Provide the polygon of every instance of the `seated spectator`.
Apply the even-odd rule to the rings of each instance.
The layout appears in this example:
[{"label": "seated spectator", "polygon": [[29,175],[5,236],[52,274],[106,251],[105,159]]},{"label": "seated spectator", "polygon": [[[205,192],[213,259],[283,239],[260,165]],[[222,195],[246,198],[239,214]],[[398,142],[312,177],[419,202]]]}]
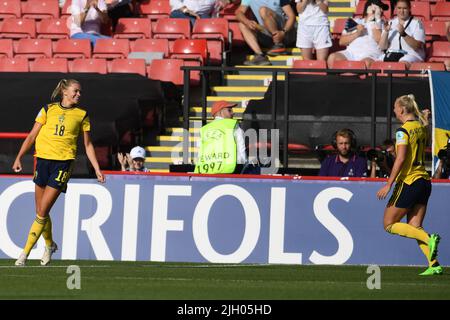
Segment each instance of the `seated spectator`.
[{"label": "seated spectator", "polygon": [[195,24],[195,19],[206,18],[211,18],[215,7],[216,0],[170,0],[171,11],[170,18],[183,18],[190,19],[191,27]]},{"label": "seated spectator", "polygon": [[352,130],[348,129],[341,129],[334,134],[332,143],[338,154],[328,156],[321,164],[321,167],[319,172],[319,176],[353,177],[367,177],[367,160],[363,157],[357,155],[354,150],[356,147],[356,139]]},{"label": "seated spectator", "polygon": [[149,172],[150,170],[144,166],[145,162],[145,156],[146,154],[145,149],[139,146],[135,146],[137,147],[132,148],[129,154],[118,153],[118,160],[121,165],[121,171],[132,171]]},{"label": "seated spectator", "polygon": [[107,12],[110,19],[111,19],[112,31],[115,32],[118,21],[121,18],[130,18],[135,17],[134,11],[133,0],[105,0],[107,7]]},{"label": "seated spectator", "polygon": [[109,38],[109,37],[101,34],[101,28],[102,24],[106,24],[109,20],[105,0],[72,0],[71,11],[70,37],[76,39],[89,39],[94,47],[97,39],[104,38]]},{"label": "seated spectator", "polygon": [[385,23],[379,44],[381,50],[386,50],[386,53],[381,55],[378,60],[391,61],[398,61],[404,63],[408,69],[412,63],[424,61],[425,57],[425,52],[424,48],[425,40],[425,32],[421,21],[411,15],[411,5],[410,0],[398,0],[396,7],[397,16],[388,23]]},{"label": "seated spectator", "polygon": [[352,61],[364,61],[368,68],[372,62],[378,59],[382,53],[378,44],[380,40],[383,24],[382,20],[383,10],[388,10],[389,6],[381,2],[381,0],[368,0],[365,5],[362,19],[349,19],[339,41],[339,45],[348,47],[345,50],[336,52],[331,54],[328,59],[328,65],[331,69],[335,61],[349,60]]},{"label": "seated spectator", "polygon": [[[286,46],[290,46],[294,44],[296,34],[295,29],[295,22],[296,16],[290,4],[289,0],[279,0],[275,1],[265,0],[242,0],[240,5],[236,12],[236,17],[239,22],[239,26],[245,41],[254,52],[254,59],[244,62],[245,65],[271,65],[269,60],[262,51],[261,46],[271,48],[266,54],[274,56],[286,53]],[[249,6],[258,21],[250,20],[245,16]]]},{"label": "seated spectator", "polygon": [[[447,41],[450,41],[450,21],[446,21],[445,23],[446,29],[446,33]],[[447,71],[450,71],[450,59],[446,59],[444,62],[445,66]]]},{"label": "seated spectator", "polygon": [[332,45],[328,16],[328,0],[294,0],[297,4],[296,7],[299,14],[299,21],[297,31],[297,41],[296,46],[301,49],[303,60],[312,60],[313,58],[312,49],[315,48],[317,60],[321,60],[326,61],[328,56],[329,49]]}]

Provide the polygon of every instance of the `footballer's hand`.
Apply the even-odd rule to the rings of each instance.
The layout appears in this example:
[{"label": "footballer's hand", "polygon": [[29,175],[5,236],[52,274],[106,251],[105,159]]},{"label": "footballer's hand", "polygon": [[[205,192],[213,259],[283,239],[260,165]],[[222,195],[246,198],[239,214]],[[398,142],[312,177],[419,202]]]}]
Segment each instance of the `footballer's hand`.
[{"label": "footballer's hand", "polygon": [[15,173],[21,172],[22,171],[22,167],[21,162],[20,160],[16,159],[12,167],[12,168]]},{"label": "footballer's hand", "polygon": [[385,199],[387,195],[388,195],[391,188],[391,186],[387,184],[381,188],[377,193],[377,198],[380,200]]},{"label": "footballer's hand", "polygon": [[97,177],[98,182],[104,183],[105,181],[105,177],[101,171],[100,170],[96,170],[95,172]]}]

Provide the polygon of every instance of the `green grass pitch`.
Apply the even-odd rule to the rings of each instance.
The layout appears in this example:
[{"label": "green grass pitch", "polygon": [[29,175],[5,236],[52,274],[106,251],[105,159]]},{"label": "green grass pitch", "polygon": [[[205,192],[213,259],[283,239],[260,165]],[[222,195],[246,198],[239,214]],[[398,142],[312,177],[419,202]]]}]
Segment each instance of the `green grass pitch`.
[{"label": "green grass pitch", "polygon": [[[38,260],[31,260],[26,267],[13,267],[14,260],[0,260],[0,299],[120,299],[195,300],[252,300],[349,299],[450,299],[450,269],[444,268],[444,275],[427,277],[419,276],[424,267],[415,267],[381,266],[381,289],[368,289],[366,283],[371,274],[367,274],[367,266],[269,265],[249,265],[139,262],[85,261],[53,261],[49,267],[41,267]],[[76,265],[80,267],[81,273],[80,281],[81,289],[68,289],[66,285],[71,274],[66,273],[69,265]]]}]

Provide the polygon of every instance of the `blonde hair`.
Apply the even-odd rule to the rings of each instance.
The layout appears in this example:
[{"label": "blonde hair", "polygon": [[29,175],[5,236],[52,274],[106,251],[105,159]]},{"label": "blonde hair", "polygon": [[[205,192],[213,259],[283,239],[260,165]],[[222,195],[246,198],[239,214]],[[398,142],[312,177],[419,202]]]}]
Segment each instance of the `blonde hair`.
[{"label": "blonde hair", "polygon": [[422,125],[426,125],[427,121],[427,120],[420,110],[415,100],[415,98],[413,94],[407,94],[409,95],[404,95],[399,97],[396,99],[396,103],[398,103],[404,108],[407,113],[411,113],[415,115],[418,118]]},{"label": "blonde hair", "polygon": [[65,90],[73,84],[80,84],[79,81],[72,79],[61,79],[58,84],[54,90],[51,96],[51,100],[54,101],[55,101],[57,97],[63,98],[63,91]]}]

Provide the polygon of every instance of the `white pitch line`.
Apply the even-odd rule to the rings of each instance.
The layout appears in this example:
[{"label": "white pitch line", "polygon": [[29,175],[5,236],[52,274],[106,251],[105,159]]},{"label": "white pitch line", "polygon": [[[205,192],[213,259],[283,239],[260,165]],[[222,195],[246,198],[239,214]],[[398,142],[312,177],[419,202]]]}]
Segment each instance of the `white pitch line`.
[{"label": "white pitch line", "polygon": [[[5,269],[16,269],[21,270],[19,269],[36,268],[66,268],[72,265],[68,265],[66,266],[0,266],[0,268]],[[114,266],[108,265],[103,265],[99,266],[95,265],[77,265],[78,266],[81,268],[109,268]],[[75,265],[77,264],[71,264],[74,265]]]}]

